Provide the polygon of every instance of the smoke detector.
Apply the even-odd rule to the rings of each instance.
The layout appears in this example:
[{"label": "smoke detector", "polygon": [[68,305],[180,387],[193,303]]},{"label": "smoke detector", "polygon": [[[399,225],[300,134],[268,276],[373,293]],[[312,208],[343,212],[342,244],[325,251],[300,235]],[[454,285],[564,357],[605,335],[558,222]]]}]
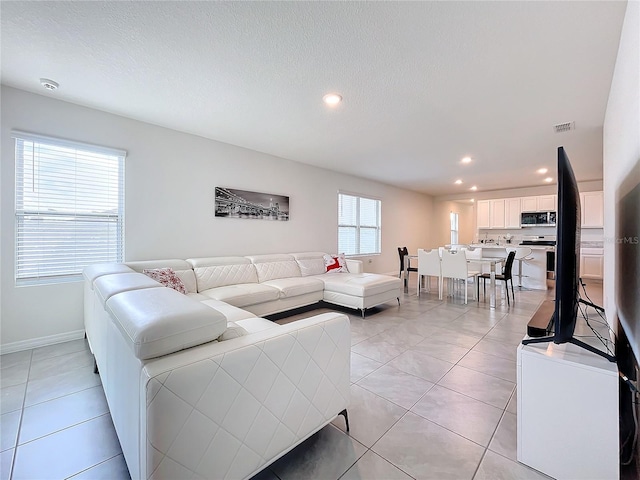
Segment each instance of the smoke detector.
[{"label": "smoke detector", "polygon": [[567,123],[563,123],[557,124],[553,126],[555,133],[561,133],[566,132],[571,130],[575,130],[575,122],[565,122]]},{"label": "smoke detector", "polygon": [[59,86],[60,85],[56,82],[52,80],[44,78],[40,78],[40,82],[43,87],[48,90],[52,91],[56,90]]}]

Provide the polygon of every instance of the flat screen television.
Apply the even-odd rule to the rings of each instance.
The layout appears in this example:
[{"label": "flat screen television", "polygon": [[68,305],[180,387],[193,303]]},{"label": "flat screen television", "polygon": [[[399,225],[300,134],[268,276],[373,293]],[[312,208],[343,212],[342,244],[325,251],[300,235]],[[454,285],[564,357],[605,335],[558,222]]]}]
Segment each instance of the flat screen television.
[{"label": "flat screen television", "polygon": [[553,319],[554,327],[554,343],[560,344],[570,341],[573,337],[577,318],[579,298],[580,278],[581,209],[580,196],[574,173],[564,148],[560,146],[557,153],[557,183],[558,187],[556,224],[557,228],[556,251],[555,308]]},{"label": "flat screen television", "polygon": [[574,332],[576,325],[580,302],[584,303],[602,311],[601,307],[580,298],[580,285],[581,207],[579,188],[570,161],[563,147],[559,146],[557,152],[557,183],[558,187],[556,227],[557,228],[555,282],[555,306],[553,315],[550,320],[553,324],[553,336],[523,340],[523,344],[548,342],[552,341],[557,344],[570,343],[577,345],[614,362],[614,357],[591,346],[574,337]]}]

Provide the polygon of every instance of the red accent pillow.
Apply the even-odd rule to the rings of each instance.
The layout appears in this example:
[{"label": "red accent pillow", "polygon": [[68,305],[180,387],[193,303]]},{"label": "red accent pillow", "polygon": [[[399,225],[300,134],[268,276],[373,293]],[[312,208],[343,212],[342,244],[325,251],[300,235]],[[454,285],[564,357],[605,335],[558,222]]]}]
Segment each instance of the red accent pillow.
[{"label": "red accent pillow", "polygon": [[347,267],[345,255],[343,254],[339,254],[335,256],[328,255],[324,255],[325,267],[327,273],[336,273],[343,272],[348,273],[349,271]]},{"label": "red accent pillow", "polygon": [[165,286],[173,289],[183,294],[188,294],[185,285],[172,268],[166,267],[167,268],[148,269],[144,269],[142,273],[157,281]]}]

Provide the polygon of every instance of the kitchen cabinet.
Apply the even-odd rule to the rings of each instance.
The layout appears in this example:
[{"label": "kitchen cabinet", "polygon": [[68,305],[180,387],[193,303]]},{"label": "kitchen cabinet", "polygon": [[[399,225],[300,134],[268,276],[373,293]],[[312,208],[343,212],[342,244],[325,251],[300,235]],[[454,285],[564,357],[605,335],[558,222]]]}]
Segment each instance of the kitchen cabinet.
[{"label": "kitchen cabinet", "polygon": [[595,192],[588,192],[580,193],[581,209],[581,228],[603,228],[604,222],[604,212],[603,191],[597,191]]},{"label": "kitchen cabinet", "polygon": [[580,255],[580,276],[583,278],[602,279],[604,272],[604,257],[602,248],[582,248]]},{"label": "kitchen cabinet", "polygon": [[490,216],[489,214],[490,222],[490,228],[499,229],[505,229],[505,199],[495,199],[490,201]]},{"label": "kitchen cabinet", "polygon": [[483,228],[486,229],[491,227],[490,220],[490,200],[480,200],[476,202],[477,220],[477,228],[479,229]]},{"label": "kitchen cabinet", "polygon": [[533,212],[537,211],[537,197],[523,197],[521,200],[521,211],[524,212]]},{"label": "kitchen cabinet", "polygon": [[538,196],[537,199],[538,207],[538,211],[556,211],[557,209],[556,205],[557,203],[556,199],[557,195],[544,195],[542,196]]},{"label": "kitchen cabinet", "polygon": [[521,198],[509,198],[505,200],[505,228],[512,229],[517,228],[517,229],[521,228]]},{"label": "kitchen cabinet", "polygon": [[521,200],[521,212],[537,212],[556,211],[557,207],[557,195],[544,195],[540,196],[523,197]]},{"label": "kitchen cabinet", "polygon": [[492,199],[490,200],[481,200],[476,203],[477,221],[477,229],[505,229],[505,213],[506,199]]}]

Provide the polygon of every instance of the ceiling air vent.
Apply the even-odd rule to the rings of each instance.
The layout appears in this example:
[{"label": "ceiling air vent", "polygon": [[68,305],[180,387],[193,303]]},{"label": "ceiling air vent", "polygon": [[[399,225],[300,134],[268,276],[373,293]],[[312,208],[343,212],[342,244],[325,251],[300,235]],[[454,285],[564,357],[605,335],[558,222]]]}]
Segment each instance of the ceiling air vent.
[{"label": "ceiling air vent", "polygon": [[576,129],[575,128],[575,122],[567,122],[565,123],[557,124],[553,126],[555,133],[561,133]]}]

